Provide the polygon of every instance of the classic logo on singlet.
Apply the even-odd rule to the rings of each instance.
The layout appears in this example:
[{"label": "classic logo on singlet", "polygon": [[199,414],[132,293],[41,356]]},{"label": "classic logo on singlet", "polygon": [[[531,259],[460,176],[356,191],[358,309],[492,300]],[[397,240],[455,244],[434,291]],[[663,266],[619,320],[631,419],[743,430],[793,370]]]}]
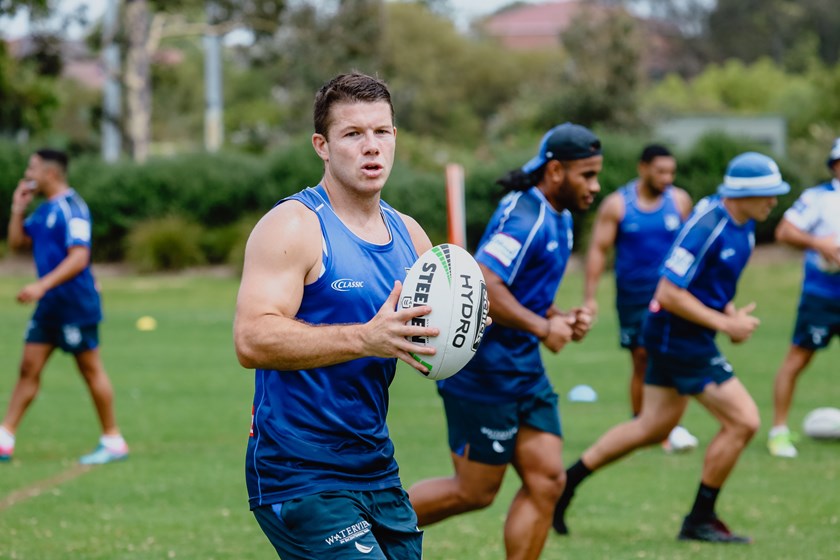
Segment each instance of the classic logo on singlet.
[{"label": "classic logo on singlet", "polygon": [[370,523],[363,520],[346,528],[341,530],[334,534],[327,537],[325,541],[328,545],[341,544],[347,543],[361,537],[370,532]]},{"label": "classic logo on singlet", "polygon": [[349,289],[364,288],[364,282],[356,280],[348,279],[344,278],[333,281],[331,284],[332,289],[337,291],[344,292],[351,290]]}]

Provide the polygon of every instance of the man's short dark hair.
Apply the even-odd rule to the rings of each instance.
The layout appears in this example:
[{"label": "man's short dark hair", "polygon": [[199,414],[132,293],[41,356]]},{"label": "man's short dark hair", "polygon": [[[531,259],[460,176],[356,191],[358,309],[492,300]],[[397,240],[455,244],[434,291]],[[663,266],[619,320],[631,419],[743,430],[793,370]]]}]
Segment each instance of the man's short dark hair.
[{"label": "man's short dark hair", "polygon": [[322,86],[316,94],[313,113],[315,133],[326,136],[329,127],[331,123],[331,107],[338,103],[351,103],[362,102],[371,103],[383,101],[389,104],[392,122],[394,121],[394,110],[389,90],[384,81],[361,73],[355,72],[351,73],[338,75]]},{"label": "man's short dark hair", "polygon": [[58,165],[63,173],[66,174],[68,169],[69,161],[68,155],[63,151],[47,148],[43,148],[36,151],[35,153],[41,160]]},{"label": "man's short dark hair", "polygon": [[657,144],[650,144],[643,149],[639,161],[645,163],[650,163],[657,157],[672,157],[671,152],[664,146]]}]

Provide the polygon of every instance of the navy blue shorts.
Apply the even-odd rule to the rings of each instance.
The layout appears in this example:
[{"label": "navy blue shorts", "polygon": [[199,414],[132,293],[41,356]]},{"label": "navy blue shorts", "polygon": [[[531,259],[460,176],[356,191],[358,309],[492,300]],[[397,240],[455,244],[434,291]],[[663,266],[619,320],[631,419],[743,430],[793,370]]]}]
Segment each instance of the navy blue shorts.
[{"label": "navy blue shorts", "polygon": [[702,393],[707,385],[713,383],[720,385],[734,376],[733,369],[724,356],[719,355],[700,357],[679,357],[649,352],[647,368],[644,383],[648,385],[673,388],[681,395],[696,395]]},{"label": "navy blue shorts", "polygon": [[481,403],[441,393],[447,418],[450,448],[453,453],[479,463],[494,465],[501,465],[510,463],[514,456],[516,437],[520,425],[526,425],[537,430],[563,437],[558,409],[558,396],[550,386],[537,393],[512,402],[497,404]]},{"label": "navy blue shorts", "polygon": [[417,528],[417,518],[406,493],[401,487],[373,491],[357,491],[343,490],[329,491],[255,508],[253,512],[260,526],[283,560],[342,560],[355,558],[369,560],[421,560],[423,532]]},{"label": "navy blue shorts", "polygon": [[623,348],[632,349],[643,346],[643,331],[644,321],[648,313],[648,304],[617,304],[617,308],[620,331],[620,346]]},{"label": "navy blue shorts", "polygon": [[803,294],[800,300],[792,341],[797,346],[811,350],[817,350],[827,347],[830,342],[835,335],[840,336],[840,302],[807,294]]},{"label": "navy blue shorts", "polygon": [[25,343],[49,344],[71,354],[77,354],[97,348],[99,344],[98,324],[81,326],[77,325],[47,325],[41,324],[34,320],[30,320],[25,336]]}]

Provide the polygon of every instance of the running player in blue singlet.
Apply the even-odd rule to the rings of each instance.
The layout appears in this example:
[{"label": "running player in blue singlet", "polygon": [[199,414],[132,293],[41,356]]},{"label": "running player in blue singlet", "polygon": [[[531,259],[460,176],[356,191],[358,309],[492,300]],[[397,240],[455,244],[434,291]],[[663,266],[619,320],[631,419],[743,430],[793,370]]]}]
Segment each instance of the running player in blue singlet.
[{"label": "running player in blue singlet", "polygon": [[783,180],[775,162],[767,156],[748,151],[730,162],[717,196],[701,200],[684,226],[666,258],[644,330],[644,342],[649,355],[641,414],[634,419],[614,427],[601,436],[567,472],[567,485],[555,511],[554,528],[559,534],[568,534],[565,513],[579,484],[591,474],[639,448],[661,441],[681,418],[690,397],[694,397],[720,424],[720,429],[708,446],[696,499],[679,532],[679,539],[729,543],[750,543],[749,538],[732,533],[715,513],[715,504],[720,490],[735,465],[740,454],[760,426],[757,406],[715,343],[716,332],[722,331],[735,343],[746,342],[760,322],[751,314],[755,307],[754,302],[739,309],[733,304],[737,283],[754,246],[754,221],[764,221],[777,203],[777,196],[788,192],[791,187]]},{"label": "running player in blue singlet", "polygon": [[[6,414],[0,427],[0,461],[10,461],[15,447],[15,432],[26,411],[39,391],[41,374],[52,352],[57,348],[72,354],[91,395],[103,432],[96,451],[81,458],[82,464],[100,464],[127,458],[128,449],[116,423],[113,402],[113,390],[99,353],[98,325],[102,318],[99,293],[90,267],[91,221],[87,206],[77,192],[68,186],[66,179],[68,159],[64,152],[44,148],[31,155],[23,178],[14,192],[7,240],[12,249],[32,248],[38,280],[25,286],[16,297],[20,303],[38,303],[27,329],[18,380],[11,396]],[[27,206],[38,192],[47,199],[24,221]]]},{"label": "running player in blue singlet", "polygon": [[549,351],[559,352],[569,340],[581,340],[590,326],[590,314],[583,307],[564,314],[553,304],[573,246],[571,210],[586,211],[600,188],[597,178],[603,159],[598,138],[583,126],[567,123],[551,129],[543,138],[536,157],[498,182],[510,189],[491,218],[475,255],[486,280],[492,321],[474,358],[456,375],[438,383],[447,418],[454,477],[422,480],[408,490],[421,527],[492,503],[500,487],[508,464],[512,464],[523,482],[510,507],[504,531],[507,558],[532,559],[539,557],[550,526],[551,513],[563,487],[562,446],[558,399],[545,372],[540,355],[541,342]]},{"label": "running player in blue singlet", "polygon": [[315,97],[313,147],[325,164],[322,182],[280,202],[255,226],[247,245],[234,326],[235,347],[241,365],[256,370],[251,429],[246,456],[246,478],[250,508],[281,559],[346,559],[350,558],[412,560],[421,558],[422,532],[401,483],[386,422],[389,388],[399,358],[421,371],[428,371],[411,354],[432,354],[435,350],[412,344],[408,338],[438,335],[437,328],[411,326],[411,319],[431,312],[428,306],[396,311],[402,280],[417,256],[432,246],[426,234],[414,220],[394,210],[379,198],[394,161],[396,132],[390,94],[384,82],[361,74],[341,74],[324,85]]},{"label": "running player in blue singlet", "polygon": [[[598,283],[606,268],[609,252],[615,246],[616,305],[620,328],[620,346],[631,351],[632,373],[630,383],[630,397],[633,416],[638,416],[642,406],[642,391],[647,362],[647,353],[642,342],[642,327],[659,280],[661,264],[691,210],[692,203],[689,196],[683,189],[673,186],[677,168],[676,159],[664,146],[653,144],[643,148],[637,168],[639,176],[605,198],[598,210],[585,266],[584,305],[597,315],[598,303],[596,298]],[[699,441],[683,427],[678,425],[663,443],[666,450],[680,452],[695,448]]]},{"label": "running player in blue singlet", "polygon": [[836,334],[840,337],[840,138],[837,138],[826,162],[833,175],[831,180],[804,191],[794,205],[786,211],[776,231],[777,240],[805,250],[804,275],[801,294],[791,346],[776,375],[774,386],[774,418],[768,437],[768,449],[773,456],[792,458],[798,456],[787,422],[797,379],[809,364],[816,351],[826,348]]}]

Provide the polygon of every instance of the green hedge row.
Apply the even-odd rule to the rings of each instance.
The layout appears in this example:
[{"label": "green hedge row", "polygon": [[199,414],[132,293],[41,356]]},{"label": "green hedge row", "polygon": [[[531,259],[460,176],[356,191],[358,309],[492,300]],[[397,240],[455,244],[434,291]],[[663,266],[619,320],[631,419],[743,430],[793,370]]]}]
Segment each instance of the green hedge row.
[{"label": "green hedge row", "polygon": [[[84,196],[92,212],[94,224],[94,259],[102,261],[125,260],[131,244],[135,255],[152,250],[135,248],[138,243],[156,243],[144,223],[154,219],[172,229],[171,216],[201,227],[201,234],[191,231],[204,254],[195,262],[226,262],[231,251],[241,253],[243,222],[251,223],[281,198],[317,182],[322,174],[322,163],[314,153],[307,137],[290,142],[286,148],[262,157],[236,153],[188,154],[165,158],[155,158],[141,165],[125,161],[109,165],[94,157],[83,157],[71,162],[70,183]],[[382,197],[401,211],[411,215],[423,225],[435,244],[446,240],[446,219],[443,164],[417,154],[398,151],[398,160]],[[503,193],[494,180],[533,156],[534,146],[494,146],[479,155],[463,156],[466,182],[467,234],[470,246],[478,242],[486,222]],[[731,157],[745,150],[761,148],[733,138],[713,134],[704,138],[688,153],[677,153],[679,168],[676,182],[690,193],[695,201],[714,192]],[[645,142],[628,135],[603,133],[605,164],[601,177],[601,199],[635,176],[637,159]],[[0,201],[0,219],[8,220],[10,195],[26,165],[27,151],[13,143],[0,144]],[[772,240],[772,231],[782,213],[812,181],[788,162],[779,160],[784,177],[794,186],[792,194],[782,197],[770,220],[758,227],[758,241]],[[576,218],[578,249],[585,243],[594,215],[594,210]],[[132,230],[146,227],[146,231],[128,242]],[[412,142],[405,142],[411,152]]]}]

